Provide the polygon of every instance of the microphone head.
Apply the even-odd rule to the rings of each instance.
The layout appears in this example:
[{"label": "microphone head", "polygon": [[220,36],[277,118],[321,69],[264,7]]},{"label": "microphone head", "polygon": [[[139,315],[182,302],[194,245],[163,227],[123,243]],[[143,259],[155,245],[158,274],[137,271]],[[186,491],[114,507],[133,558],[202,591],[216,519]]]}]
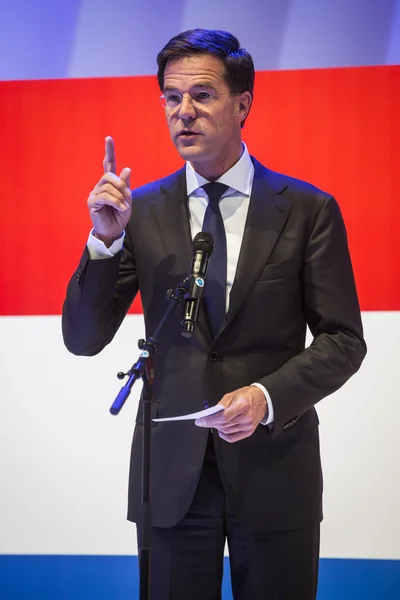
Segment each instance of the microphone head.
[{"label": "microphone head", "polygon": [[193,252],[199,252],[197,251],[208,253],[206,254],[211,255],[214,249],[214,242],[213,238],[211,234],[206,232],[199,232],[195,237],[193,241]]}]

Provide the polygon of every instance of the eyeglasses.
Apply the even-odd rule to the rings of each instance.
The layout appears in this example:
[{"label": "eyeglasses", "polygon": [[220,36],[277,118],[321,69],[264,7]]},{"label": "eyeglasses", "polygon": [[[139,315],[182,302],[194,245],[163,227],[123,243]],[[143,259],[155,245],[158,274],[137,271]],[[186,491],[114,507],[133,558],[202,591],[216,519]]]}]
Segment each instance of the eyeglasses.
[{"label": "eyeglasses", "polygon": [[159,97],[161,107],[171,110],[178,108],[182,103],[184,95],[186,94],[190,96],[191,102],[194,106],[208,106],[214,103],[220,96],[231,95],[231,92],[221,93],[218,94],[203,90],[191,93],[180,94],[176,92],[167,92]]}]

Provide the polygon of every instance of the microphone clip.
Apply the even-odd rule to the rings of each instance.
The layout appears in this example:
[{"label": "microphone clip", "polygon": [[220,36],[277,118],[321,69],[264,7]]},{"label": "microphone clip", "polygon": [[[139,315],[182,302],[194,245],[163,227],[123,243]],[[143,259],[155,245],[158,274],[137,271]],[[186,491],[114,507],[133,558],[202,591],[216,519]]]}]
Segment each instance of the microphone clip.
[{"label": "microphone clip", "polygon": [[204,278],[198,275],[197,276],[192,274],[184,280],[184,284],[187,290],[185,295],[184,300],[197,300],[201,298],[204,292],[204,288],[205,282]]}]

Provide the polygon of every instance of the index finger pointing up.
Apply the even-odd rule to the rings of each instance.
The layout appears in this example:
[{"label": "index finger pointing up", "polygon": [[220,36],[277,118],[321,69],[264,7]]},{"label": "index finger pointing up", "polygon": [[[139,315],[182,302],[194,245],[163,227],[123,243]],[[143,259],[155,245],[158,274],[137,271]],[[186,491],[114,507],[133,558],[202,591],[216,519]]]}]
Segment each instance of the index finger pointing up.
[{"label": "index finger pointing up", "polygon": [[105,139],[105,155],[103,163],[104,171],[105,173],[109,172],[116,173],[116,164],[115,153],[114,142],[111,136],[107,136]]}]

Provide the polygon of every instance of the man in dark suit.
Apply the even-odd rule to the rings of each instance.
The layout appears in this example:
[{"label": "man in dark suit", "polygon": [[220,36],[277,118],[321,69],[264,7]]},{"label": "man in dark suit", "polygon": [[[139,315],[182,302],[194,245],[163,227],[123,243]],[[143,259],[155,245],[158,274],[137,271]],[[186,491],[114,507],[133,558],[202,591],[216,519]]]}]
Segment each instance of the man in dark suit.
[{"label": "man in dark suit", "polygon": [[[201,230],[212,232],[215,244],[197,324],[192,339],[181,337],[181,312],[177,311],[156,354],[152,392],[143,391],[133,438],[129,492],[129,519],[139,521],[143,398],[151,392],[154,418],[200,411],[205,405],[224,404],[225,411],[195,422],[156,423],[152,429],[152,586],[154,599],[220,599],[224,543],[229,545],[233,593],[236,600],[310,600],[316,597],[322,488],[317,416],[313,405],[342,386],[358,369],[366,352],[356,292],[343,221],[336,201],[329,195],[303,182],[269,171],[249,155],[240,133],[253,98],[254,69],[251,57],[230,33],[195,29],[172,38],[158,56],[158,78],[171,137],[186,165],[179,172],[130,193],[129,168],[116,175],[112,138],[106,138],[105,172],[87,200],[94,228],[78,268],[70,282],[63,312],[63,332],[66,345],[75,354],[94,355],[112,340],[138,290],[142,298],[147,334],[152,333],[166,310],[165,293],[189,273],[192,238]],[[312,344],[305,349],[306,325],[314,336]]]}]

